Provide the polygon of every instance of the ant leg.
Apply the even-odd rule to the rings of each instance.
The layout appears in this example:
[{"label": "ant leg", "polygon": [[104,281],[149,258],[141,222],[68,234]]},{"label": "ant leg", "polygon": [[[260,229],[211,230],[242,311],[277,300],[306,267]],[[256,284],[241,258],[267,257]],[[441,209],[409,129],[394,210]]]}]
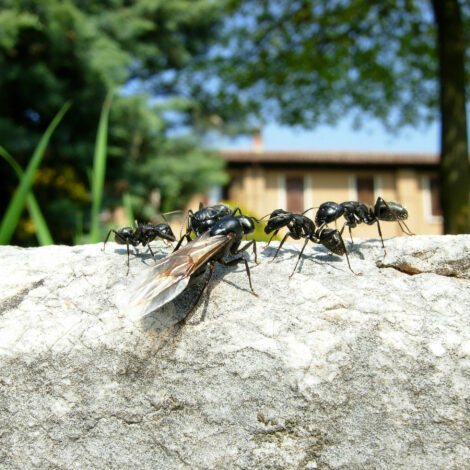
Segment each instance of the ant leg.
[{"label": "ant leg", "polygon": [[177,251],[180,247],[185,237],[184,235],[183,237],[181,237],[173,251],[173,252]]},{"label": "ant leg", "polygon": [[352,231],[351,226],[348,225],[349,232],[351,243],[352,246],[354,244],[352,235]]},{"label": "ant leg", "polygon": [[129,246],[129,242],[128,239],[126,244],[127,246],[127,254],[128,258],[127,263],[127,271],[126,276],[128,276],[130,267],[129,259],[130,255]]},{"label": "ant leg", "polygon": [[[397,220],[398,223],[403,233],[407,234],[408,235],[416,235],[412,232],[411,231],[403,220]],[[405,226],[406,230],[404,230],[401,224],[403,224]]]},{"label": "ant leg", "polygon": [[[180,239],[173,251],[177,251],[180,247],[185,237],[188,241],[190,240],[189,235],[191,231],[189,219],[190,220],[194,214],[192,210],[190,209],[187,216],[180,229]],[[183,228],[184,224],[186,224],[186,233],[182,236],[181,237],[181,232]],[[201,210],[202,201],[200,204],[200,208]]]},{"label": "ant leg", "polygon": [[270,262],[273,262],[274,260],[277,256],[282,246],[288,237],[290,236],[295,239],[296,235],[293,233],[292,232],[288,232],[283,238],[276,252],[274,257],[273,258]]},{"label": "ant leg", "polygon": [[347,251],[345,251],[345,255],[347,260],[348,266],[351,272],[356,275],[355,271],[353,271],[350,264],[349,257]]},{"label": "ant leg", "polygon": [[232,212],[231,216],[235,216],[235,215],[238,211],[241,216],[242,214],[242,212],[240,208],[238,207],[236,207]]},{"label": "ant leg", "polygon": [[113,233],[117,234],[116,230],[114,229],[110,229],[108,233],[104,242],[104,244],[102,250],[103,251],[105,251],[105,246],[108,240],[111,233]]},{"label": "ant leg", "polygon": [[381,202],[385,205],[387,209],[394,217],[397,222],[398,218],[393,214],[393,212],[388,204],[383,198],[379,196],[374,207],[374,214],[377,224],[378,230],[381,240],[385,255],[387,254],[384,243],[380,226],[378,217],[379,213],[378,207]]},{"label": "ant leg", "polygon": [[258,265],[259,265],[258,261],[257,260],[257,253],[256,242],[255,240],[251,240],[253,241],[253,250],[255,257],[255,264]]},{"label": "ant leg", "polygon": [[180,247],[185,238],[186,238],[187,242],[190,242],[191,240],[190,235],[187,233],[181,237],[178,243],[174,249],[173,252],[176,252]]},{"label": "ant leg", "polygon": [[384,250],[385,255],[387,254],[383,239],[382,232],[380,226],[379,220],[377,218],[376,221],[380,238],[381,240],[382,246]]},{"label": "ant leg", "polygon": [[[345,254],[347,260],[348,266],[351,272],[356,275],[356,274],[352,269],[350,263],[349,257],[345,246],[344,241],[340,233],[340,239],[342,246],[344,250],[344,254]],[[352,227],[348,226],[350,233],[351,239],[351,243],[353,243],[352,241],[351,228]]]},{"label": "ant leg", "polygon": [[150,252],[156,264],[156,259],[154,254],[150,246],[150,243],[147,244],[149,245],[147,245]]},{"label": "ant leg", "polygon": [[224,266],[228,267],[233,266],[237,264],[242,260],[245,264],[246,271],[249,281],[250,288],[252,292],[252,294],[258,297],[258,294],[255,293],[252,286],[250,271],[247,260],[243,257],[241,257],[236,259],[228,261],[219,260],[218,262]]},{"label": "ant leg", "polygon": [[204,291],[205,291],[208,286],[212,276],[215,266],[216,262],[211,262],[210,265],[210,270],[209,275],[205,282],[203,287],[199,293],[195,301],[184,317],[173,325],[173,329],[175,327],[184,325],[192,316],[194,312],[196,307],[200,300]]},{"label": "ant leg", "polygon": [[236,251],[233,255],[237,255],[245,251],[252,245],[253,245],[253,252],[255,256],[255,262],[258,266],[257,256],[256,241],[254,240],[250,240],[249,242],[244,245],[241,249]]},{"label": "ant leg", "polygon": [[309,240],[309,238],[306,238],[306,239],[303,246],[301,251],[299,255],[295,266],[290,276],[288,277],[290,278],[293,276],[297,268],[299,262],[306,246]]},{"label": "ant leg", "polygon": [[346,221],[341,229],[339,233],[342,238],[342,235],[345,227],[348,226],[349,233],[351,241],[351,245],[353,245],[354,244],[352,234],[352,228],[348,221]]},{"label": "ant leg", "polygon": [[279,231],[280,230],[275,230],[277,231],[274,231],[269,240],[265,248],[267,248],[272,240],[274,236],[276,236]]}]

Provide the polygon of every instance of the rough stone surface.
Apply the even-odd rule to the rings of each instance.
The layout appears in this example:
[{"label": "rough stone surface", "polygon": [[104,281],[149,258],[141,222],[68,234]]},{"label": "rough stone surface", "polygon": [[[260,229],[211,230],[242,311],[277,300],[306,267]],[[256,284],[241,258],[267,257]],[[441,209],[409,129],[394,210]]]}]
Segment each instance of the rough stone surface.
[{"label": "rough stone surface", "polygon": [[[343,258],[328,255],[321,246],[309,246],[299,271],[289,280],[300,246],[288,244],[278,261],[268,263],[276,248],[271,246],[260,255],[261,264],[251,269],[256,298],[250,293],[243,263],[233,268],[217,267],[209,298],[205,295],[187,326],[171,328],[184,314],[201,285],[195,284],[174,302],[140,320],[132,320],[126,312],[125,297],[133,290],[136,276],[154,262],[146,253],[131,257],[131,269],[127,278],[125,247],[110,243],[104,254],[100,245],[27,249],[0,246],[0,469],[56,468],[75,469],[291,468],[296,469],[469,469],[470,462],[470,236],[417,236],[386,240],[386,258],[378,240],[356,240],[351,255],[352,274]],[[164,245],[154,245],[158,258],[169,251]]]}]

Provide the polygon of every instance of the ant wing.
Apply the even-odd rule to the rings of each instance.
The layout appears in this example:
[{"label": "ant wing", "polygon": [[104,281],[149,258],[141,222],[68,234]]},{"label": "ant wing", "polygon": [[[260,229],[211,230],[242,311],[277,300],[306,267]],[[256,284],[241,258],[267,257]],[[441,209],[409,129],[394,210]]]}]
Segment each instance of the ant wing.
[{"label": "ant wing", "polygon": [[161,307],[176,297],[188,286],[191,276],[225,245],[229,242],[230,238],[224,235],[210,236],[209,231],[190,242],[180,249],[161,260],[154,266],[148,270],[140,281],[139,285],[131,299],[131,305],[138,310],[138,316],[142,317]]}]

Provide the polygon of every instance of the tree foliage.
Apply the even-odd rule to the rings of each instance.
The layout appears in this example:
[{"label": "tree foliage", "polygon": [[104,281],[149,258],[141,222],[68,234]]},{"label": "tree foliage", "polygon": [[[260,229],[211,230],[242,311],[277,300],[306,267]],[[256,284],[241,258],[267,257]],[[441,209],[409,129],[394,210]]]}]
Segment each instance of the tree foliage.
[{"label": "tree foliage", "polygon": [[[110,115],[106,204],[111,207],[121,201],[123,192],[129,190],[141,204],[141,211],[150,213],[148,194],[153,190],[160,191],[163,210],[181,207],[192,192],[224,179],[220,164],[207,152],[201,150],[200,142],[185,125],[192,122],[198,104],[177,94],[173,77],[195,57],[202,56],[218,22],[220,14],[218,3],[210,0],[134,0],[109,0],[100,2],[75,0],[0,0],[0,143],[25,167],[34,147],[58,109],[68,100],[73,101],[72,109],[56,131],[36,180],[35,193],[57,240],[70,243],[79,218],[89,204],[89,176],[100,111],[107,92],[112,89],[122,90],[114,100]],[[0,204],[5,207],[16,185],[15,176],[6,165],[2,170],[6,183],[0,191]],[[16,236],[27,238],[28,230],[26,221]],[[149,105],[149,92],[157,102]],[[131,97],[129,90],[141,92]]]},{"label": "tree foliage", "polygon": [[223,45],[218,48],[211,63],[212,70],[200,62],[200,74],[216,73],[220,79],[215,96],[226,103],[235,98],[250,111],[257,113],[269,111],[269,115],[286,124],[310,126],[322,123],[333,123],[346,112],[353,111],[359,121],[373,116],[380,119],[391,129],[403,124],[416,124],[424,119],[434,119],[438,102],[437,69],[435,45],[435,28],[430,7],[425,1],[394,0],[371,2],[360,0],[282,0],[275,2],[268,0],[230,0],[228,10],[232,16],[225,25]]},{"label": "tree foliage", "polygon": [[[470,5],[463,0],[388,0],[377,2],[357,0],[228,0],[226,12],[229,16],[221,33],[223,40],[213,52],[211,63],[201,62],[190,79],[196,81],[196,91],[215,108],[235,110],[235,115],[249,115],[254,123],[267,116],[285,124],[312,127],[318,124],[332,124],[346,114],[353,114],[357,125],[371,118],[379,118],[390,132],[406,125],[416,125],[442,116],[444,134],[441,141],[450,143],[442,146],[441,181],[444,192],[460,187],[458,194],[443,199],[446,232],[470,232],[470,173],[468,162],[465,107],[454,107],[452,112],[444,112],[440,91],[449,89],[454,99],[465,104],[465,84],[469,93],[470,73]],[[454,58],[443,65],[439,58],[438,37],[448,42],[443,56]],[[463,135],[459,130],[459,143],[452,136],[457,128],[464,129]],[[208,75],[219,77],[206,87]],[[450,158],[451,147],[460,149]],[[438,74],[443,67],[447,67],[448,74]],[[453,71],[461,78],[454,80]],[[443,8],[433,8],[433,4]]]}]

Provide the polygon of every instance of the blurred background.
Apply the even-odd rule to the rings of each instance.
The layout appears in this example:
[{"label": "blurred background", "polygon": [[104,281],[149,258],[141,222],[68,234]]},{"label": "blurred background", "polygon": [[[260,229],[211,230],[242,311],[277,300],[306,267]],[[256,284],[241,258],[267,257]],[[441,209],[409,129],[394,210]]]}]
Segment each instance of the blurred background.
[{"label": "blurred background", "polygon": [[[357,200],[373,206],[378,196],[404,204],[410,212],[409,228],[417,234],[462,233],[470,232],[470,180],[467,109],[470,63],[470,5],[465,0],[385,0],[377,3],[364,0],[116,0],[100,1],[66,0],[4,0],[0,2],[0,154],[0,243],[21,245],[94,243],[103,240],[110,229],[141,222],[161,223],[161,213],[182,211],[166,216],[179,233],[186,209],[224,201],[240,206],[245,213],[260,217],[279,207],[296,213],[329,201]],[[381,224],[385,236],[402,235],[397,223]],[[376,237],[376,227],[362,227],[355,235]]]}]

